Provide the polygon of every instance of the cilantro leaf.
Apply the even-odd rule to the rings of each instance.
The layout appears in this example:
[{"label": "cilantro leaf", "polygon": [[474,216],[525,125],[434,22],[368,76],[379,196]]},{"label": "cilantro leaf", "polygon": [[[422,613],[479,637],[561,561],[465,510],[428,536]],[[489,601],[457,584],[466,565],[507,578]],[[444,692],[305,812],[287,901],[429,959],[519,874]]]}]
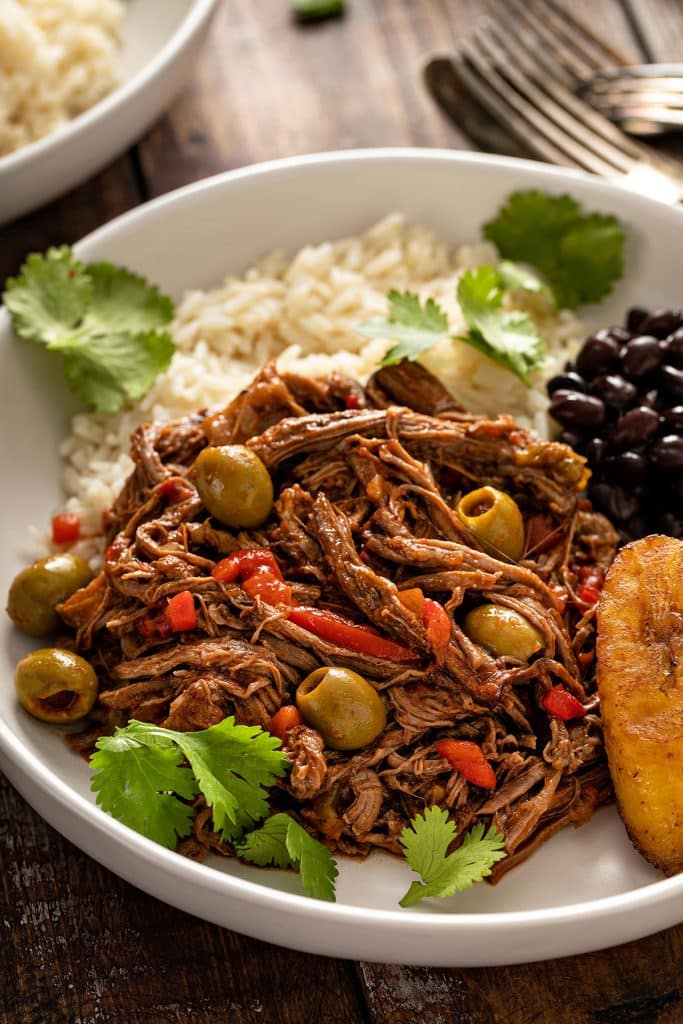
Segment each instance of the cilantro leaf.
[{"label": "cilantro leaf", "polygon": [[134,401],[146,394],[158,374],[169,365],[174,349],[170,336],[163,328],[173,317],[173,302],[142,278],[126,270],[104,262],[85,266],[75,259],[69,247],[51,248],[45,255],[30,254],[16,278],[8,279],[3,297],[12,318],[14,328],[20,336],[62,353],[64,373],[71,388],[91,407],[110,413],[118,411],[126,401]]},{"label": "cilantro leaf", "polygon": [[487,265],[465,271],[458,284],[457,298],[470,333],[462,339],[517,375],[529,386],[529,373],[541,366],[547,350],[530,316],[520,311],[506,311],[502,307],[504,293],[501,283],[500,275],[495,267]]},{"label": "cilantro leaf", "polygon": [[206,730],[174,733],[173,738],[188,760],[207,803],[212,807],[214,827],[227,839],[233,838],[268,813],[267,788],[285,774],[287,759],[280,749],[280,740],[257,726],[235,725],[233,716]]},{"label": "cilantro leaf", "polygon": [[446,897],[470,887],[490,874],[492,866],[505,856],[504,837],[492,827],[484,836],[484,824],[476,823],[465,836],[462,845],[450,855],[446,853],[456,833],[455,824],[449,820],[446,811],[434,806],[413,818],[410,824],[401,831],[400,841],[406,852],[406,858],[411,868],[421,876],[422,882],[414,881],[400,902],[400,906],[409,907],[426,897]]},{"label": "cilantro leaf", "polygon": [[238,856],[259,866],[274,865],[281,867],[291,867],[299,871],[303,889],[309,896],[328,901],[335,901],[335,881],[338,871],[334,860],[325,846],[311,836],[293,819],[283,812],[271,817],[258,829],[246,835],[236,849]]},{"label": "cilantro leaf", "polygon": [[509,291],[522,291],[543,296],[555,307],[555,298],[552,291],[537,274],[520,264],[507,260],[501,260],[497,267],[502,286]]},{"label": "cilantro leaf", "polygon": [[197,793],[197,787],[190,768],[182,767],[183,753],[173,746],[149,745],[133,736],[125,736],[125,730],[119,730],[115,736],[100,738],[90,763],[95,772],[90,788],[97,793],[97,804],[118,820],[167,848],[174,848],[178,837],[189,834],[194,813],[190,804],[182,802],[178,797],[189,800]]},{"label": "cilantro leaf", "polygon": [[[91,784],[99,805],[123,823],[165,846],[174,847],[178,836],[189,834],[193,809],[182,802],[201,792],[212,809],[214,827],[230,840],[268,813],[267,787],[286,772],[287,759],[279,748],[279,740],[259,728],[237,725],[231,716],[209,729],[196,732],[180,732],[133,720],[110,737],[100,737],[90,764],[95,771]],[[190,768],[182,766],[185,758]]]},{"label": "cilantro leaf", "polygon": [[375,316],[359,327],[359,332],[367,338],[391,338],[399,343],[386,353],[382,360],[382,365],[392,365],[405,358],[413,360],[422,352],[430,348],[437,342],[450,337],[447,315],[431,297],[422,306],[417,294],[407,291],[402,293],[392,289],[388,294],[389,310],[389,317]]},{"label": "cilantro leaf", "polygon": [[570,195],[552,196],[537,190],[514,192],[495,217],[484,226],[484,237],[495,243],[502,257],[532,264],[541,272],[551,285],[560,307],[573,309],[583,303],[597,301],[609,293],[623,272],[623,250],[626,236],[622,225],[614,215],[595,213],[586,214]]}]

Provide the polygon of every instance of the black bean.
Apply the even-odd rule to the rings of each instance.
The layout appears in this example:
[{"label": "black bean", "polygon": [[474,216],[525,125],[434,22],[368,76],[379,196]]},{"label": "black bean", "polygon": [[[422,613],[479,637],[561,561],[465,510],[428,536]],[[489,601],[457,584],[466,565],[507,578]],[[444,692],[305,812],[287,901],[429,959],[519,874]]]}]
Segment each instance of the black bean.
[{"label": "black bean", "polygon": [[634,402],[638,394],[636,386],[622,376],[615,374],[607,374],[596,377],[591,386],[591,392],[603,400],[605,404],[614,409],[621,409],[625,408]]},{"label": "black bean", "polygon": [[626,524],[627,528],[624,532],[624,539],[627,543],[633,540],[639,539],[647,535],[652,532],[650,526],[648,519],[644,514],[636,514],[628,519]]},{"label": "black bean", "polygon": [[585,446],[584,453],[591,468],[596,468],[600,466],[606,454],[608,446],[606,441],[600,437],[594,437],[589,440]]},{"label": "black bean", "polygon": [[660,512],[656,518],[655,523],[656,529],[661,532],[679,539],[683,538],[683,520],[674,512],[670,510],[666,510]]},{"label": "black bean", "polygon": [[643,322],[649,315],[649,310],[642,307],[634,306],[627,311],[626,320],[626,328],[632,333],[639,333]]},{"label": "black bean", "polygon": [[563,374],[558,375],[549,380],[547,384],[547,391],[550,396],[558,390],[563,389],[563,390],[576,391],[583,393],[587,391],[587,385],[583,378],[576,372],[570,371]]},{"label": "black bean", "polygon": [[590,495],[596,506],[610,517],[624,523],[638,513],[640,507],[638,497],[632,492],[628,492],[618,485],[601,482],[594,485],[591,489]]},{"label": "black bean", "polygon": [[577,451],[582,446],[584,439],[581,434],[574,431],[564,430],[558,436],[558,442],[568,445]]},{"label": "black bean", "polygon": [[658,373],[659,382],[669,394],[676,399],[683,399],[683,370],[669,365],[662,366]]},{"label": "black bean", "polygon": [[591,379],[601,373],[607,372],[617,365],[621,348],[620,342],[611,336],[610,331],[602,329],[590,336],[584,343],[576,358],[576,366],[579,373],[586,379]]},{"label": "black bean", "polygon": [[664,353],[664,360],[665,362],[678,368],[683,368],[683,328],[679,328],[660,343]]},{"label": "black bean", "polygon": [[604,467],[610,478],[628,487],[635,487],[643,482],[648,468],[648,460],[643,454],[633,451],[626,451],[605,460]]},{"label": "black bean", "polygon": [[576,371],[576,364],[575,360],[570,360],[564,363],[564,372],[567,373]]},{"label": "black bean", "polygon": [[670,433],[674,432],[683,433],[683,405],[678,405],[664,410],[661,412],[663,427],[666,433]]},{"label": "black bean", "polygon": [[549,409],[550,415],[564,427],[584,429],[601,425],[605,419],[605,407],[603,402],[596,397],[575,392],[560,390],[553,395]]},{"label": "black bean", "polygon": [[628,342],[633,336],[633,332],[619,325],[608,327],[607,332],[608,336],[622,344]]},{"label": "black bean", "polygon": [[655,409],[659,409],[662,405],[662,401],[661,397],[656,389],[651,389],[641,396],[639,404],[645,406]]},{"label": "black bean", "polygon": [[651,334],[662,340],[683,325],[683,314],[680,310],[666,309],[661,308],[656,310],[647,317],[640,326],[640,330],[644,333]]},{"label": "black bean", "polygon": [[664,355],[659,342],[653,335],[641,335],[630,341],[623,351],[621,358],[622,370],[627,377],[638,378],[654,370],[661,365],[664,359]]},{"label": "black bean", "polygon": [[679,473],[683,471],[683,437],[676,435],[666,435],[653,443],[648,452],[650,459],[655,469]]},{"label": "black bean", "polygon": [[639,406],[623,414],[611,430],[608,439],[611,446],[617,450],[634,449],[644,444],[656,434],[659,426],[659,414],[654,410],[645,406]]}]

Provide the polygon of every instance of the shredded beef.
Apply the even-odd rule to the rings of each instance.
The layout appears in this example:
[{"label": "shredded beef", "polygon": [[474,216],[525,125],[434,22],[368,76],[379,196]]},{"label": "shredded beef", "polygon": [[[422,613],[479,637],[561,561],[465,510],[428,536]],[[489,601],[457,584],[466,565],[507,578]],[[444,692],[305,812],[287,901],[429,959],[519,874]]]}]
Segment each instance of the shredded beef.
[{"label": "shredded beef", "polygon": [[[340,852],[365,856],[375,847],[401,854],[399,834],[412,816],[432,804],[447,808],[461,834],[477,820],[495,824],[504,835],[509,856],[493,873],[497,879],[561,827],[586,821],[598,803],[610,798],[592,665],[595,640],[594,614],[582,611],[575,594],[582,565],[609,567],[618,538],[609,523],[583,502],[584,460],[562,444],[543,442],[505,415],[492,419],[466,413],[428,371],[410,362],[377,371],[365,387],[337,374],[318,381],[278,371],[271,361],[229,407],[137,429],[130,440],[134,470],[104,520],[109,549],[100,575],[58,608],[78,650],[86,651],[100,675],[100,693],[90,730],[73,745],[89,750],[97,736],[134,717],[179,730],[204,730],[232,714],[238,722],[267,727],[278,708],[293,703],[299,682],[320,666],[341,666],[359,673],[378,690],[387,709],[386,728],[370,745],[352,752],[328,749],[320,733],[304,724],[289,730],[284,748],[291,767],[273,799]],[[194,483],[192,464],[203,446],[246,442],[272,472],[276,501],[267,523],[259,530],[231,530],[208,517]],[[238,580],[224,584],[211,575],[216,563],[238,550],[268,547],[291,590],[293,604],[333,612],[413,652],[407,662],[350,649],[289,620],[287,608],[249,595]],[[484,549],[453,510],[460,495],[487,483],[514,496],[525,518],[540,514],[551,527],[550,541],[517,562]],[[469,608],[488,602],[521,613],[538,631],[543,649],[529,662],[496,657],[466,634],[462,622]],[[435,751],[441,738],[476,742],[496,773],[496,788],[490,792],[470,783]],[[210,850],[231,856],[232,850],[211,828],[210,810],[198,798],[192,836],[179,849],[198,859]],[[400,594],[417,587],[445,610],[451,634],[438,649],[425,621]],[[174,635],[156,628],[170,598],[187,589],[194,595],[197,628]],[[591,712],[567,724],[547,716],[541,700],[558,683],[570,690]]]}]

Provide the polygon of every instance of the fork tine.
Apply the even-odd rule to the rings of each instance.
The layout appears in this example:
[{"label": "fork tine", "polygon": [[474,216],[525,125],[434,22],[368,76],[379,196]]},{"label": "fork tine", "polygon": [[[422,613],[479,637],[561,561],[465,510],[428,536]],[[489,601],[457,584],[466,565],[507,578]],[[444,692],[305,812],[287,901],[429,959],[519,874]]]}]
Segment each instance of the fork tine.
[{"label": "fork tine", "polygon": [[[554,78],[561,77],[573,88],[594,72],[616,63],[623,67],[625,60],[605,46],[582,25],[565,12],[560,15],[558,5],[546,0],[541,8],[535,0],[487,0],[487,5],[495,14],[497,20],[505,23],[518,39],[524,39],[527,46],[532,42],[536,57],[543,62]],[[531,40],[525,39],[524,26],[531,34]],[[558,65],[562,72],[558,76]]]},{"label": "fork tine", "polygon": [[500,62],[503,73],[514,81],[517,88],[550,117],[581,142],[592,148],[601,156],[621,170],[628,170],[634,161],[648,158],[646,151],[562,84],[542,72],[536,59],[536,52],[527,47],[509,31],[503,33],[495,23],[488,21],[485,35],[479,28],[481,42],[490,50],[495,49],[495,56]]},{"label": "fork tine", "polygon": [[[606,136],[615,134],[618,140],[622,134],[601,116],[592,111],[583,102],[578,100],[563,86],[553,82],[545,76],[535,74],[533,66],[522,49],[517,47],[507,34],[501,32],[491,23],[475,27],[474,36],[488,58],[496,63],[499,71],[513,87],[509,99],[512,104],[525,104],[527,117],[536,119],[540,129],[539,115],[544,119],[546,133],[562,148],[583,162],[584,167],[604,175],[628,172],[637,158],[629,149],[636,146],[626,139],[626,147],[613,146]],[[603,120],[609,132],[596,131],[592,121],[601,129]]]},{"label": "fork tine", "polygon": [[[519,95],[486,57],[467,39],[461,42],[461,54],[467,61],[456,58],[456,62],[464,81],[482,103],[514,133],[521,142],[542,158],[563,165],[570,164],[602,175],[613,176],[618,172],[616,168],[602,160],[592,151],[567,136],[551,120],[538,110],[525,98]],[[467,65],[468,61],[475,74]]]}]

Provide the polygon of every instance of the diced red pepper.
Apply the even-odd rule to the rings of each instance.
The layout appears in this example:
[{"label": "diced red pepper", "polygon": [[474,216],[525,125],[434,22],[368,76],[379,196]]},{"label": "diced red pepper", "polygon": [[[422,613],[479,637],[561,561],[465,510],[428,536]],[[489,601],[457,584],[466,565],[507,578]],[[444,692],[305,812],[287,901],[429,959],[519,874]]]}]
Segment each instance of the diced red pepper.
[{"label": "diced red pepper", "polygon": [[128,544],[124,536],[118,535],[105,550],[104,557],[105,563],[114,562],[118,560],[123,551],[127,548]]},{"label": "diced red pepper", "polygon": [[170,503],[176,503],[190,496],[192,492],[191,488],[181,479],[170,477],[165,480],[159,485],[158,492],[161,495]]},{"label": "diced red pepper", "polygon": [[211,575],[220,583],[230,583],[248,578],[258,569],[265,566],[271,571],[276,578],[283,580],[283,575],[271,551],[265,548],[256,548],[252,549],[245,549],[235,552],[215,565]]},{"label": "diced red pepper", "polygon": [[485,757],[480,747],[475,742],[449,739],[436,742],[436,750],[439,755],[450,763],[469,782],[482,788],[494,789],[496,785],[496,778],[494,770]]},{"label": "diced red pepper", "polygon": [[174,595],[169,601],[164,613],[165,618],[173,632],[187,631],[196,628],[197,618],[193,595],[187,590]]},{"label": "diced red pepper", "polygon": [[566,610],[569,599],[569,595],[566,589],[560,584],[554,584],[550,586],[550,588],[556,598],[558,611],[562,616]]},{"label": "diced red pepper", "polygon": [[545,694],[541,702],[543,707],[548,714],[563,721],[567,721],[575,718],[584,717],[587,711],[578,699],[561,685],[556,685]]},{"label": "diced red pepper", "polygon": [[526,535],[525,550],[526,554],[532,553],[539,554],[548,550],[558,541],[562,528],[557,526],[548,516],[541,514],[536,514],[529,517],[526,522]]},{"label": "diced red pepper", "polygon": [[360,405],[359,399],[357,395],[353,393],[349,393],[345,399],[345,406],[347,410],[354,410],[359,409]]},{"label": "diced red pepper", "polygon": [[146,615],[137,621],[137,630],[140,635],[148,639],[157,637],[161,639],[168,639],[171,635],[173,631],[171,625],[166,616],[165,612],[151,612]]},{"label": "diced red pepper", "polygon": [[445,609],[438,603],[426,597],[424,602],[423,623],[426,629],[428,641],[438,657],[444,652],[450,640],[451,632],[451,621]]},{"label": "diced red pepper", "polygon": [[400,663],[411,664],[419,660],[418,656],[406,647],[383,637],[367,626],[359,625],[332,613],[314,608],[298,606],[290,609],[289,620],[325,640],[347,649]]},{"label": "diced red pepper", "polygon": [[425,599],[423,591],[419,588],[412,588],[398,593],[398,597],[401,603],[410,610],[422,623],[425,605]]},{"label": "diced red pepper", "polygon": [[252,598],[259,597],[268,604],[275,606],[281,604],[292,605],[292,591],[290,586],[280,578],[274,574],[270,568],[264,565],[260,567],[243,581],[241,585],[243,590]]},{"label": "diced red pepper", "polygon": [[295,727],[303,724],[303,719],[297,707],[293,705],[285,705],[272,717],[268,725],[268,731],[279,739],[284,746],[286,744],[289,732]]},{"label": "diced red pepper", "polygon": [[74,543],[79,539],[81,530],[81,524],[79,515],[71,513],[62,513],[52,518],[52,539],[54,543],[60,545]]},{"label": "diced red pepper", "polygon": [[601,594],[601,590],[595,585],[588,583],[584,583],[577,590],[577,596],[579,600],[587,604],[592,605],[596,604],[600,598]]}]

